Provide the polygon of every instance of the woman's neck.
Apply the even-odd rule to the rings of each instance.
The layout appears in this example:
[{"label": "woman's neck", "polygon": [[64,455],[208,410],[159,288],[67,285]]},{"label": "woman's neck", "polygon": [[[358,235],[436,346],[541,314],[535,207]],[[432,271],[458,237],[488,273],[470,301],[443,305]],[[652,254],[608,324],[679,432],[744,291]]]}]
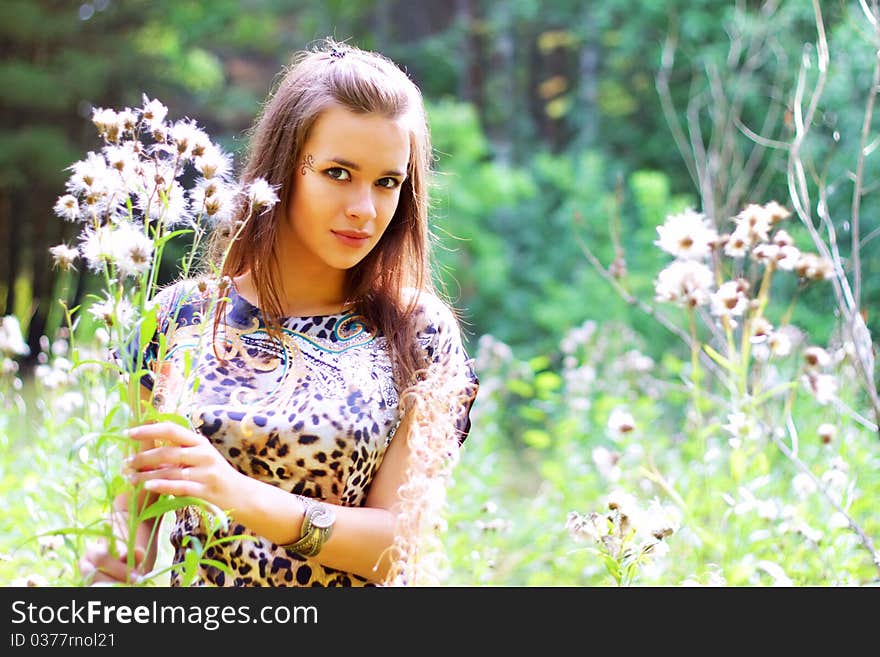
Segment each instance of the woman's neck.
[{"label": "woman's neck", "polygon": [[[312,316],[334,314],[341,312],[348,306],[342,284],[333,285],[331,281],[322,280],[316,286],[314,278],[291,276],[281,276],[279,294],[282,316]],[[256,307],[260,307],[259,296],[250,270],[234,279],[235,288],[239,295]]]}]

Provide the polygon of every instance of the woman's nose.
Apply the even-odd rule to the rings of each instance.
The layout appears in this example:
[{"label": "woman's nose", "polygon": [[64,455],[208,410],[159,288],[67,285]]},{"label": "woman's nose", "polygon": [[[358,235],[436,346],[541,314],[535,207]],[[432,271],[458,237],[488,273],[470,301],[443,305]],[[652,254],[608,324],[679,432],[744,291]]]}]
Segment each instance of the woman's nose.
[{"label": "woman's nose", "polygon": [[348,200],[346,211],[347,216],[352,219],[362,221],[367,221],[376,217],[376,208],[373,196],[372,185],[370,188],[353,190],[352,195]]}]

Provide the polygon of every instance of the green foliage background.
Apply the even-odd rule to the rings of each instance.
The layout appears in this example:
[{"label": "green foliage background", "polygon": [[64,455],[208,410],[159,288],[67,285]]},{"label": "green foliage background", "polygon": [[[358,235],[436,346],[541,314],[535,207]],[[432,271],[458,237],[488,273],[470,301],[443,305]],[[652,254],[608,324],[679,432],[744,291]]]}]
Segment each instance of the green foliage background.
[{"label": "green foliage background", "polygon": [[[653,358],[663,376],[683,379],[688,355],[678,338],[618,294],[586,259],[581,242],[607,267],[620,255],[626,260],[625,291],[650,302],[655,276],[668,260],[653,244],[665,215],[702,204],[700,191],[676,144],[656,88],[664,45],[672,37],[678,45],[669,90],[682,124],[693,99],[711,98],[710,72],[714,70],[754,131],[774,107],[783,117],[766,138],[784,141],[790,134],[791,93],[803,54],[815,49],[816,31],[811,4],[797,1],[731,3],[645,0],[604,2],[471,0],[455,3],[412,3],[401,0],[324,1],[290,0],[105,0],[89,2],[6,0],[0,25],[0,311],[19,317],[36,362],[42,335],[53,336],[61,324],[58,297],[74,305],[94,284],[86,274],[64,280],[51,268],[47,248],[72,237],[72,227],[55,218],[50,207],[63,191],[65,167],[99,145],[87,120],[92,108],[138,105],[143,94],[162,99],[176,116],[191,116],[225,147],[240,155],[247,141],[247,129],[291,52],[326,34],[387,53],[419,82],[428,104],[437,157],[433,215],[440,279],[464,316],[467,344],[474,354],[483,335],[510,346],[516,372],[481,372],[485,385],[451,498],[450,550],[455,583],[522,584],[595,584],[604,581],[592,562],[566,542],[564,510],[592,507],[605,491],[588,454],[609,439],[601,433],[612,407],[628,405],[645,431],[626,440],[653,452],[658,468],[686,472],[692,450],[720,441],[718,425],[705,430],[703,443],[684,441],[689,395],[679,386],[649,393],[642,382],[621,379],[611,366],[630,346]],[[832,68],[806,155],[821,165],[809,174],[828,185],[830,214],[846,218],[852,199],[851,176],[876,49],[855,2],[821,2],[832,54]],[[70,451],[71,428],[45,428],[39,388],[31,387],[26,406],[15,406],[6,392],[0,462],[4,500],[25,490],[25,504],[3,515],[4,536],[20,535],[26,524],[48,525],[57,514],[85,506],[70,483],[82,456]],[[783,551],[791,564],[805,559],[801,582],[870,581],[863,559],[836,575],[789,536],[755,545],[713,544],[709,534],[691,538],[695,552],[665,583],[705,574],[708,564],[728,560],[727,579],[732,584],[764,583],[745,553]],[[607,340],[587,409],[573,408],[562,378],[560,343],[572,329],[595,320]],[[788,201],[783,151],[766,151],[759,178],[713,220],[722,229],[745,202]],[[801,296],[791,319],[819,344],[833,336],[837,320],[828,291],[810,289]],[[739,468],[703,473],[691,491],[728,490],[747,477],[787,470],[775,457],[753,457]],[[863,306],[876,307],[880,290],[874,249],[862,252]],[[865,489],[876,492],[876,450],[865,440],[848,454],[866,468]],[[878,230],[876,193],[862,199],[863,236]],[[780,279],[771,294],[779,315],[795,292],[791,283]],[[39,507],[46,486],[68,502],[63,511]],[[696,121],[709,136],[715,119],[708,101]],[[759,530],[743,523],[716,527],[719,536]],[[804,422],[817,424],[828,410],[804,405]],[[714,507],[686,499],[696,518],[707,518]],[[850,229],[842,221],[838,239],[846,257]],[[810,245],[805,229],[790,227],[799,246]],[[874,181],[877,163],[867,160],[865,180]],[[486,530],[481,513],[503,520]],[[740,138],[731,148],[745,152],[751,142]]]}]

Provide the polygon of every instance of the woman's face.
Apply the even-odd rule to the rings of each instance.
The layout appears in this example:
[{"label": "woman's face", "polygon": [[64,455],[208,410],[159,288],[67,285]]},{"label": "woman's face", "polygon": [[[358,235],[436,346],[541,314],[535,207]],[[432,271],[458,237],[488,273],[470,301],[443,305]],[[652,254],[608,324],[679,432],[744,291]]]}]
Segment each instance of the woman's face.
[{"label": "woman's face", "polygon": [[389,224],[398,204],[401,188],[406,176],[410,152],[409,132],[403,120],[391,119],[375,114],[357,114],[338,106],[332,106],[321,113],[303,147],[301,159],[295,171],[281,253],[282,266],[288,263],[307,268],[314,275],[328,269],[338,272],[353,268],[375,247]]}]

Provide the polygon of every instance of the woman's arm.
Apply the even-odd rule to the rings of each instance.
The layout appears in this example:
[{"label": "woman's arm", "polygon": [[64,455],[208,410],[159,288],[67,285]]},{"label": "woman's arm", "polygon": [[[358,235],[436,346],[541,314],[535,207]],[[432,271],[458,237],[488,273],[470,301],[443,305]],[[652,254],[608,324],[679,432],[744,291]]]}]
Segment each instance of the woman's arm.
[{"label": "woman's arm", "polygon": [[[148,491],[155,493],[193,496],[215,505],[253,532],[279,545],[291,544],[300,537],[305,510],[298,496],[239,472],[200,434],[169,422],[138,426],[130,431],[130,437],[151,446],[160,439],[165,446],[142,450],[130,459],[127,465],[132,483],[142,482]],[[408,436],[410,423],[409,416],[405,416],[386,451],[382,462],[371,484],[365,507],[332,506],[337,518],[332,533],[315,560],[326,566],[359,575],[374,581],[382,580],[391,564],[390,549],[393,545],[400,486],[404,483],[409,455]]]}]

